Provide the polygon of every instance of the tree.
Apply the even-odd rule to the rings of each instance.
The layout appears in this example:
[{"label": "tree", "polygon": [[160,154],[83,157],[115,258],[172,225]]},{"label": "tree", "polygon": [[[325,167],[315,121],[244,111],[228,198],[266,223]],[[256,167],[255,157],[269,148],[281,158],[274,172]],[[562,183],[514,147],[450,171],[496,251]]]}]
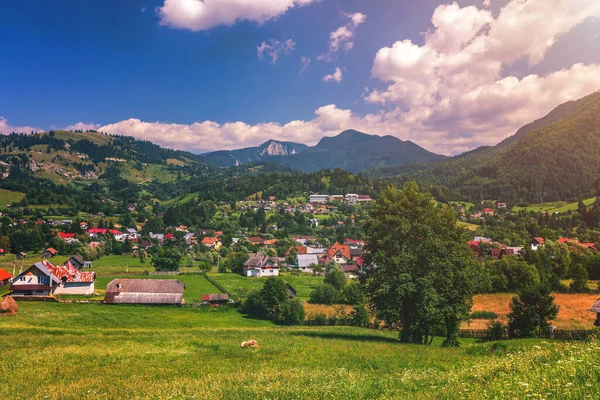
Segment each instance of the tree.
[{"label": "tree", "polygon": [[355,280],[354,280],[344,288],[341,292],[341,300],[346,304],[353,305],[362,304],[364,301],[364,297],[362,289],[359,283]]},{"label": "tree", "polygon": [[345,287],[347,283],[347,279],[345,274],[338,265],[328,271],[325,277],[324,282],[330,284],[334,287],[339,291]]},{"label": "tree", "polygon": [[241,274],[243,271],[244,263],[248,260],[248,256],[244,253],[238,252],[232,252],[223,264],[224,266],[232,272]]},{"label": "tree", "polygon": [[177,249],[170,247],[161,247],[160,251],[156,254],[152,256],[151,262],[154,267],[157,271],[177,271],[180,267],[182,256]]},{"label": "tree", "polygon": [[571,292],[578,293],[588,292],[588,279],[589,275],[585,267],[581,263],[577,263],[572,265],[571,270],[571,275],[572,281],[569,288]]},{"label": "tree", "polygon": [[310,294],[310,303],[315,304],[320,304],[329,305],[337,303],[338,298],[339,294],[338,290],[330,284],[326,283],[315,288]]},{"label": "tree", "polygon": [[457,345],[460,323],[469,318],[475,286],[481,271],[466,243],[465,230],[457,225],[455,216],[446,208],[437,208],[431,195],[420,191],[417,183],[409,182],[400,189],[389,187],[383,190],[367,221],[367,244],[365,254],[367,265],[373,264],[378,267],[368,269],[364,281],[365,292],[371,309],[390,326],[400,328],[400,341],[421,344],[431,343],[435,332],[445,332],[445,345]]},{"label": "tree", "polygon": [[554,302],[554,298],[551,294],[550,286],[543,284],[536,285],[531,285],[521,290],[518,295],[512,298],[510,305],[511,311],[508,316],[509,321],[508,328],[510,337],[535,337],[542,333],[548,333],[551,327],[549,322],[555,319],[558,314],[559,308]]},{"label": "tree", "polygon": [[263,317],[273,320],[277,320],[279,317],[281,304],[288,299],[287,287],[285,283],[282,279],[273,277],[268,277],[260,291],[250,293],[247,299],[244,307],[245,311],[252,315]]},{"label": "tree", "polygon": [[296,325],[301,323],[305,318],[305,311],[302,302],[298,299],[288,299],[281,304],[281,305],[279,314],[276,321],[283,325]]}]

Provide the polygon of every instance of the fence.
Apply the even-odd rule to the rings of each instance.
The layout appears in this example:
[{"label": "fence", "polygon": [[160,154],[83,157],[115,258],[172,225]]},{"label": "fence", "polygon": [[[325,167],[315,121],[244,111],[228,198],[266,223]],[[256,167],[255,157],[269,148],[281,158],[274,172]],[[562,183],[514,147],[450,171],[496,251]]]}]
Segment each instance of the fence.
[{"label": "fence", "polygon": [[202,275],[211,283],[216,287],[223,293],[227,294],[231,299],[235,298],[236,297],[218,282],[209,276],[206,272],[202,272]]},{"label": "fence", "polygon": [[[538,336],[541,338],[574,341],[582,341],[590,339],[600,331],[596,330],[559,330],[557,329],[550,332],[541,334]],[[491,333],[487,330],[475,330],[471,329],[467,330],[460,330],[460,337],[465,338],[472,338],[486,340],[492,340]],[[498,337],[493,339],[502,340],[510,339],[507,332],[503,332]]]}]

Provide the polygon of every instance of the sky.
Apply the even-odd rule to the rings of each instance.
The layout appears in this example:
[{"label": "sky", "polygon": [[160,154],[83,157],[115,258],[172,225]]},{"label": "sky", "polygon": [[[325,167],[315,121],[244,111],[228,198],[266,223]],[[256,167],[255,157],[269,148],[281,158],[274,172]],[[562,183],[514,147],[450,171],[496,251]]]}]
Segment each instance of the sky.
[{"label": "sky", "polygon": [[256,146],[270,139],[315,144],[324,136],[333,136],[346,129],[410,140],[434,152],[451,156],[483,145],[493,145],[516,132],[519,127],[543,116],[560,104],[600,90],[600,0],[475,0],[459,2],[432,0],[21,0],[0,4],[0,133],[42,131],[52,129],[91,129],[145,139],[170,148],[201,152]]}]

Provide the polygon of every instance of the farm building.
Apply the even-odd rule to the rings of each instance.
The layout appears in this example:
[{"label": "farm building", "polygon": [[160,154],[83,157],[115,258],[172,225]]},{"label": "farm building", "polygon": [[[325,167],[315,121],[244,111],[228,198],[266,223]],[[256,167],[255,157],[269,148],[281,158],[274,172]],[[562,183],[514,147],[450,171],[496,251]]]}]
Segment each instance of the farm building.
[{"label": "farm building", "polygon": [[598,299],[594,304],[590,310],[590,311],[598,313],[597,314],[597,318],[594,324],[597,326],[600,326],[600,299]]},{"label": "farm building", "polygon": [[50,247],[50,248],[45,249],[45,250],[42,255],[43,258],[50,258],[56,256],[58,253],[59,252],[55,249]]},{"label": "farm building", "polygon": [[82,268],[91,268],[92,266],[92,262],[90,261],[85,261],[81,256],[77,255],[73,255],[73,256],[69,258],[68,262],[70,262],[75,268],[79,270]]},{"label": "farm building", "polygon": [[104,302],[110,304],[137,304],[158,305],[183,304],[183,294],[185,286],[181,281],[169,279],[122,279],[118,278],[111,281],[107,286]]},{"label": "farm building", "polygon": [[9,272],[4,269],[0,269],[0,288],[9,285],[11,280],[12,276]]},{"label": "farm building", "polygon": [[214,307],[222,305],[226,305],[229,301],[229,296],[226,294],[205,294],[201,296],[202,304],[205,305],[209,305],[212,307]]},{"label": "farm building", "polygon": [[11,288],[11,295],[16,296],[27,296],[46,297],[56,294],[88,295],[94,292],[95,272],[79,272],[73,265],[68,262],[65,266],[56,266],[46,260],[33,265],[16,277],[13,281]]}]

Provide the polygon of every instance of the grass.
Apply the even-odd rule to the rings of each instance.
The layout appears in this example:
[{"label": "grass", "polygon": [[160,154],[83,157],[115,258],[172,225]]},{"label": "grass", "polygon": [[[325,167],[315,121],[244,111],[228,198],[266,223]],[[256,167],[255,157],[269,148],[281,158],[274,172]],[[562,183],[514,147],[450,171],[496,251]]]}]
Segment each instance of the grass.
[{"label": "grass", "polygon": [[16,202],[19,202],[25,198],[25,193],[4,189],[0,189],[0,205],[4,206],[5,205],[10,205]]},{"label": "grass", "polygon": [[[0,328],[5,346],[0,354],[0,398],[97,399],[127,398],[222,399],[349,399],[370,398],[449,399],[536,398],[595,398],[600,389],[600,363],[598,342],[572,344],[534,340],[506,341],[506,351],[494,352],[489,344],[465,340],[460,348],[442,348],[438,339],[430,346],[402,345],[395,339],[397,334],[350,327],[280,327],[265,321],[249,319],[229,308],[209,309],[21,302],[18,316],[0,318]],[[256,338],[261,349],[240,349],[240,342]]]},{"label": "grass", "polygon": [[[230,292],[237,295],[244,296],[249,292],[253,290],[259,290],[262,286],[267,278],[251,278],[236,274],[228,273],[218,273],[212,272],[208,274]],[[308,300],[311,291],[318,286],[323,283],[323,277],[314,277],[309,274],[304,274],[297,276],[287,273],[281,273],[280,277],[289,283],[297,292],[297,297],[302,300]]]},{"label": "grass", "polygon": [[[515,206],[513,209],[515,211],[519,211],[523,210],[530,211],[554,213],[562,213],[570,211],[577,211],[579,202],[574,202],[570,203],[566,202],[548,202],[546,203],[534,204],[524,207]],[[592,205],[596,202],[596,197],[592,198],[586,199],[585,198],[584,203],[588,207]]]},{"label": "grass", "polygon": [[457,223],[458,225],[467,229],[471,231],[477,231],[478,228],[479,230],[479,225],[474,224],[466,222],[461,221],[457,221]]}]

